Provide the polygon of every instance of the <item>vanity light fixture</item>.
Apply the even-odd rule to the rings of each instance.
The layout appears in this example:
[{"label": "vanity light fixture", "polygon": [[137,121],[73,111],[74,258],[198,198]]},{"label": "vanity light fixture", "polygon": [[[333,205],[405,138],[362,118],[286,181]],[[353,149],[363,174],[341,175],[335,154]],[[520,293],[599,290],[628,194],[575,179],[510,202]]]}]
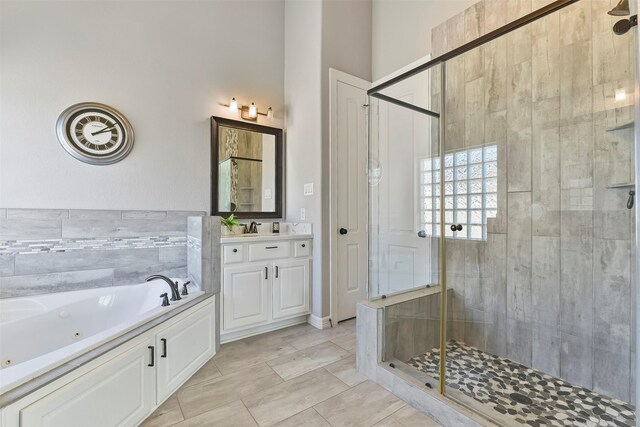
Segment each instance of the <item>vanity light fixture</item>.
[{"label": "vanity light fixture", "polygon": [[228,104],[219,104],[229,108],[230,112],[237,113],[239,109],[243,120],[257,121],[258,115],[266,116],[269,120],[273,120],[273,110],[270,106],[266,113],[260,112],[253,101],[249,106],[245,105],[239,106],[234,96]]}]

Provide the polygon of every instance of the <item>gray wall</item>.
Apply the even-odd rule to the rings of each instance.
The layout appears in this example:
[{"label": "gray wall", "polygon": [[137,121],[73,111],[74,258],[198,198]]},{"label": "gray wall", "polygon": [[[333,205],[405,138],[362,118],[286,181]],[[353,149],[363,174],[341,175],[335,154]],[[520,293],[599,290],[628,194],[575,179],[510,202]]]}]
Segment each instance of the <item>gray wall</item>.
[{"label": "gray wall", "polygon": [[[380,79],[432,52],[431,29],[475,3],[475,0],[372,0],[372,21],[373,25],[372,42],[372,76],[374,80]],[[508,0],[499,0],[506,4]]]},{"label": "gray wall", "polygon": [[[187,215],[204,215],[204,212],[40,209],[0,209],[0,298],[140,283],[150,274],[162,274],[172,277],[187,277]],[[217,235],[209,233],[205,239],[219,241],[219,226],[212,231]],[[212,251],[210,247],[203,258],[218,257],[219,249]],[[219,274],[217,280],[207,279],[209,283],[197,282],[212,291],[211,283],[219,283]],[[204,217],[209,221],[219,224],[219,217]],[[198,239],[198,229],[190,234]]]},{"label": "gray wall", "polygon": [[[488,241],[447,240],[447,284],[455,293],[449,300],[449,336],[602,393],[631,402],[635,401],[633,342],[634,248],[633,210],[625,209],[629,188],[608,188],[613,184],[633,181],[633,129],[609,132],[605,129],[633,119],[633,35],[615,36],[610,29],[614,19],[605,13],[616,1],[585,0],[447,63],[446,147],[449,151],[480,144],[498,144],[498,217],[489,221]],[[508,2],[508,7],[496,0],[485,0],[433,30],[434,52],[438,55],[549,2],[545,0]],[[627,99],[616,101],[614,95],[617,88],[626,88]]]},{"label": "gray wall", "polygon": [[[329,82],[328,78],[329,68],[333,67],[365,79],[370,79],[371,61],[371,2],[364,0],[342,2],[326,0],[301,1],[287,0],[285,4],[285,99],[287,114],[287,174],[286,181],[287,197],[286,220],[290,222],[300,221],[300,208],[306,208],[306,221],[313,224],[314,236],[312,310],[313,314],[320,317],[329,316],[329,250],[328,237],[331,230],[327,228],[329,213],[329,154],[328,149],[329,127]],[[314,195],[303,196],[303,183],[314,183]]]},{"label": "gray wall", "polygon": [[[283,125],[284,19],[283,1],[79,1],[2,1],[0,21],[0,75],[2,120],[0,126],[0,206],[40,208],[193,210],[209,211],[210,202],[209,115],[228,115],[228,110],[217,104],[228,102],[233,95],[241,103],[255,102],[261,110],[273,106],[276,120],[269,122],[261,116],[263,124],[279,127]],[[136,136],[133,151],[125,160],[110,166],[96,167],[79,162],[65,152],[56,140],[55,125],[58,115],[68,106],[85,100],[106,103],[121,111],[131,122]]]}]

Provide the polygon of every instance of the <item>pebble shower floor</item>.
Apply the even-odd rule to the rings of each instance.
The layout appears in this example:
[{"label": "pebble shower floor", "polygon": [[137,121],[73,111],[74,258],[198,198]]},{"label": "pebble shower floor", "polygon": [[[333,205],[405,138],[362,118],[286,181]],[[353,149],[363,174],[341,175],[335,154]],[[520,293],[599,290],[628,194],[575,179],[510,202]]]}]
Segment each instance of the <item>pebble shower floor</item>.
[{"label": "pebble shower floor", "polygon": [[[630,427],[636,425],[634,408],[625,402],[604,396],[582,387],[573,385],[565,381],[501,357],[484,352],[460,342],[451,340],[447,346],[447,386],[456,389],[500,414],[501,418],[508,417],[517,423],[534,426],[601,426]],[[408,360],[407,364],[439,380],[439,348]]]}]

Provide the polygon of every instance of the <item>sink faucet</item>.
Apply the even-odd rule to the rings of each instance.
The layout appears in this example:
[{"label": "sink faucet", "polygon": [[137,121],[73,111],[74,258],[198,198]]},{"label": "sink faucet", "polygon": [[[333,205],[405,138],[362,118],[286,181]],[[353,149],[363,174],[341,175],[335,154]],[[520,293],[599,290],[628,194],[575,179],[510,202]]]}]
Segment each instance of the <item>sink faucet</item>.
[{"label": "sink faucet", "polygon": [[248,232],[248,233],[252,234],[256,234],[258,233],[257,226],[260,225],[261,225],[254,221],[252,221],[249,227]]},{"label": "sink faucet", "polygon": [[170,287],[172,296],[171,301],[181,300],[181,297],[178,288],[177,282],[175,283],[170,279],[167,277],[163,275],[151,275],[144,280],[148,282],[156,279],[160,279],[165,281]]}]

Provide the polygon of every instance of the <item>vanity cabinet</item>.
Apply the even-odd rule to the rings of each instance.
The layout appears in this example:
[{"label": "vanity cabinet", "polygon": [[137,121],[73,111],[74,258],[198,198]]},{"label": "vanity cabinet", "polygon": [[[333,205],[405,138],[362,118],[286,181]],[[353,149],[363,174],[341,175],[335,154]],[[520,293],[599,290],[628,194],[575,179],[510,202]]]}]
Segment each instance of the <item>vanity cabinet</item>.
[{"label": "vanity cabinet", "polygon": [[222,239],[222,312],[221,341],[226,342],[263,332],[304,322],[310,311],[310,268],[311,240],[308,236],[304,238],[281,238],[277,240],[255,240],[251,237]]}]

